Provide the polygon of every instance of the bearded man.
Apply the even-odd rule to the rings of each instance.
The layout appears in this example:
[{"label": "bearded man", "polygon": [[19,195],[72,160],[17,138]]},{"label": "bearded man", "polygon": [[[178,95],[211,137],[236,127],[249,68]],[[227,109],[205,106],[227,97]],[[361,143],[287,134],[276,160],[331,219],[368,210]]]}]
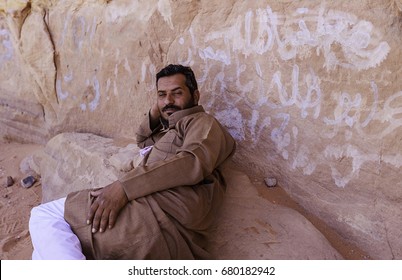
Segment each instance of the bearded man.
[{"label": "bearded man", "polygon": [[137,144],[146,154],[141,164],[114,183],[99,189],[74,192],[61,199],[37,206],[31,210],[30,229],[34,250],[32,259],[210,259],[211,255],[206,250],[208,232],[220,205],[226,188],[221,168],[233,154],[235,150],[235,141],[219,122],[199,105],[200,94],[194,74],[190,67],[179,65],[169,65],[156,74],[156,101],[137,131]]}]

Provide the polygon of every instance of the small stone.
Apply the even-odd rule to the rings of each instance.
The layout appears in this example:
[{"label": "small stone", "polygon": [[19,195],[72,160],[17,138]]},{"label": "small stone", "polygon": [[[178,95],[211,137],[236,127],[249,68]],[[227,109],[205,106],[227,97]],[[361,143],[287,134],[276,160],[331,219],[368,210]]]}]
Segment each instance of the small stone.
[{"label": "small stone", "polygon": [[264,180],[264,181],[267,187],[275,187],[277,184],[277,179],[274,177],[269,177]]},{"label": "small stone", "polygon": [[6,185],[8,187],[12,186],[14,184],[14,180],[11,176],[7,176]]},{"label": "small stone", "polygon": [[36,181],[35,177],[33,176],[29,176],[21,180],[21,183],[22,187],[26,188],[30,188]]}]

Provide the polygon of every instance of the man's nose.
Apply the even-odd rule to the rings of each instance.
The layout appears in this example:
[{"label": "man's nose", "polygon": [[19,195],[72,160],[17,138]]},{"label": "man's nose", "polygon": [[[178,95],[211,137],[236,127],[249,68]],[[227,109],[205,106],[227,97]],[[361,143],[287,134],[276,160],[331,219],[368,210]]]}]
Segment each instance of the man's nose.
[{"label": "man's nose", "polygon": [[165,100],[165,105],[170,105],[174,103],[174,99],[172,95],[171,94],[167,94]]}]

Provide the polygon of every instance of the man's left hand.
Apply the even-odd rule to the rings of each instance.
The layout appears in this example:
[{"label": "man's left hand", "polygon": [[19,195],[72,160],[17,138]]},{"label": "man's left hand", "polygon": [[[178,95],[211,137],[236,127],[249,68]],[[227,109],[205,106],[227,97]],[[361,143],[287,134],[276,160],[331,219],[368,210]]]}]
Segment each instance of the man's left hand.
[{"label": "man's left hand", "polygon": [[88,214],[87,223],[92,225],[92,233],[96,233],[99,229],[99,232],[104,232],[108,228],[112,228],[116,221],[119,213],[122,208],[128,203],[128,199],[125,193],[122,185],[120,181],[115,181],[115,182],[101,189],[89,193],[95,198],[91,205],[90,210]]}]

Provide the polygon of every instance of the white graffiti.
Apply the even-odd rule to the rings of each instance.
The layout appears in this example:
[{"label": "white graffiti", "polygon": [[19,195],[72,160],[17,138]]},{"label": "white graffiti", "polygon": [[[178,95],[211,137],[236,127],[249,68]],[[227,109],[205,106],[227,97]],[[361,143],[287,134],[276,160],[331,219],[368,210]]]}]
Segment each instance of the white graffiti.
[{"label": "white graffiti", "polygon": [[156,86],[156,79],[155,77],[157,72],[155,65],[146,60],[147,61],[143,61],[141,68],[141,82],[149,81],[146,83],[145,84],[145,90],[148,92],[153,92]]},{"label": "white graffiti", "polygon": [[[302,144],[296,149],[296,153],[292,163],[291,167],[294,171],[297,168],[302,168],[303,174],[306,175],[310,175],[314,172],[317,165],[317,163],[316,162],[311,160],[309,156],[310,152],[307,146]],[[297,134],[298,133],[294,134],[294,140],[296,143],[297,139]],[[298,128],[294,128],[293,132],[295,133],[295,131]]]},{"label": "white graffiti", "polygon": [[[281,58],[286,61],[307,54],[308,57],[314,52],[318,55],[322,54],[325,58],[324,67],[328,70],[334,70],[337,66],[351,69],[362,70],[375,67],[385,59],[390,50],[388,43],[381,40],[373,30],[373,26],[370,22],[357,19],[355,15],[333,10],[325,11],[324,6],[312,11],[306,8],[300,9],[291,18],[275,13],[268,5],[267,9],[248,10],[244,18],[239,16],[233,25],[222,30],[211,32],[206,36],[205,41],[210,42],[217,40],[223,40],[231,45],[231,51],[241,53],[247,57],[253,54],[262,55],[269,51],[273,51],[275,47]],[[343,56],[338,52],[334,51],[334,46],[341,46]],[[281,34],[278,30],[279,25],[286,31]],[[218,58],[223,56],[222,50],[219,56],[214,56]],[[210,53],[215,53],[212,49],[208,49]]]},{"label": "white graffiti", "polygon": [[[298,129],[293,126],[292,133],[288,133],[291,115],[282,109],[298,107],[302,120],[310,116],[316,119],[321,118],[326,125],[333,128],[332,139],[343,125],[353,129],[362,135],[366,133],[363,129],[385,112],[379,110],[379,91],[376,83],[371,81],[367,93],[333,92],[328,92],[329,96],[334,96],[336,103],[333,116],[321,116],[322,96],[320,79],[311,67],[307,73],[299,73],[299,66],[294,63],[291,77],[282,77],[282,71],[277,70],[270,79],[262,71],[260,62],[254,62],[254,69],[260,81],[243,79],[243,73],[251,70],[251,65],[241,64],[238,56],[267,55],[267,60],[274,59],[272,52],[277,51],[281,59],[286,61],[301,55],[303,60],[314,53],[324,56],[324,67],[329,71],[339,67],[360,71],[375,67],[385,59],[390,49],[387,42],[381,41],[370,22],[359,20],[353,15],[335,11],[325,13],[322,7],[317,13],[308,9],[299,9],[297,13],[302,14],[304,18],[286,19],[286,34],[281,36],[278,31],[278,26],[285,25],[284,17],[273,13],[268,6],[267,10],[248,11],[243,20],[240,16],[234,25],[224,30],[212,32],[206,36],[205,42],[211,44],[199,50],[199,57],[204,61],[201,82],[205,91],[214,92],[207,104],[210,109],[219,104],[215,100],[225,101],[231,109],[218,109],[217,114],[223,122],[227,121],[227,114],[221,113],[230,111],[231,119],[242,126],[230,125],[231,133],[240,141],[249,136],[255,145],[261,140],[261,136],[271,130],[270,138],[275,145],[277,153],[285,160],[292,160],[290,165],[291,169],[302,168],[304,175],[311,175],[315,170],[318,162],[323,162],[322,156],[312,151],[304,144],[295,145],[291,156],[288,150],[292,142],[297,143]],[[336,148],[328,147],[325,151],[327,157],[338,160],[342,153],[353,158],[353,171],[349,174],[343,174],[329,162],[335,185],[343,187],[359,174],[360,167],[366,162],[376,160],[375,153],[368,155],[351,146],[341,146]],[[392,108],[393,101],[402,98],[402,94],[397,94],[385,101],[384,110],[388,112],[387,116],[393,120],[391,125],[382,134],[388,134],[396,127],[402,126],[402,121],[395,120],[400,108]],[[244,102],[251,110],[251,114],[246,114],[242,111],[230,110],[240,106]],[[268,108],[279,111],[269,117],[260,112]],[[189,48],[186,62],[193,63],[193,53],[197,52]],[[231,71],[224,66],[235,64],[236,76],[226,74]],[[225,49],[212,47],[213,44],[222,45],[219,41],[227,42],[229,46]],[[352,131],[345,131],[345,139],[351,139]],[[395,163],[399,157],[387,158],[389,163]],[[341,52],[332,49],[333,45],[341,46]],[[229,90],[233,83],[235,91]],[[290,28],[293,23],[297,28]],[[180,45],[184,44],[183,36]],[[312,29],[312,23],[316,28]]]},{"label": "white graffiti", "polygon": [[228,128],[229,132],[237,139],[241,140],[241,141],[246,139],[244,127],[243,123],[243,119],[240,112],[238,108],[234,107],[233,108],[229,108],[218,112],[214,115],[224,126]]},{"label": "white graffiti", "polygon": [[[348,144],[343,146],[337,145],[330,145],[325,149],[324,154],[327,159],[335,159],[335,161],[328,160],[331,170],[333,179],[338,187],[345,187],[353,178],[358,178],[360,169],[363,164],[367,162],[379,162],[380,158],[377,153],[369,153],[361,151],[356,147],[352,145]],[[346,174],[342,174],[335,166],[334,162],[344,159],[345,158],[350,158],[352,161],[352,167],[350,173]]]},{"label": "white graffiti", "polygon": [[171,7],[170,2],[169,0],[159,0],[157,6],[158,6],[158,10],[161,14],[166,22],[173,31],[174,27],[172,21],[172,11]]},{"label": "white graffiti", "polygon": [[65,91],[66,92],[63,92],[61,80],[59,79],[57,79],[56,84],[56,93],[59,100],[64,100],[69,96],[69,92]]},{"label": "white graffiti", "polygon": [[141,21],[148,24],[150,18],[156,11],[160,13],[167,24],[173,31],[174,27],[172,17],[172,9],[171,5],[170,0],[149,0],[147,1],[129,1],[124,3],[117,1],[108,1],[108,7],[105,12],[105,16],[106,22],[114,24],[119,23],[126,17],[131,17],[135,14],[135,20]]},{"label": "white graffiti", "polygon": [[302,118],[306,118],[308,115],[307,109],[312,108],[314,109],[314,118],[318,118],[320,112],[321,96],[321,92],[319,84],[319,80],[317,76],[311,68],[309,73],[305,74],[304,79],[305,84],[307,88],[307,91],[305,95],[301,94],[299,90],[299,68],[297,64],[293,65],[292,78],[292,87],[291,94],[288,93],[286,89],[283,85],[281,78],[281,72],[279,71],[276,72],[273,77],[270,88],[272,88],[272,82],[277,88],[278,94],[282,107],[287,107],[295,105],[301,110],[301,114]]},{"label": "white graffiti", "polygon": [[[238,66],[235,77],[228,77],[225,73],[224,65],[213,77],[211,77],[212,66],[206,61],[203,75],[200,80],[203,84],[203,90],[210,92],[220,92],[213,95],[206,101],[206,106],[213,111],[217,103],[232,104],[236,107],[240,107],[243,102],[248,107],[252,109],[250,117],[246,118],[239,110],[235,110],[231,107],[229,108],[231,118],[236,119],[240,126],[231,125],[232,134],[240,141],[244,140],[244,135],[249,135],[253,143],[256,144],[260,141],[262,133],[273,124],[271,117],[266,117],[259,112],[265,109],[272,109],[279,110],[289,107],[294,107],[300,109],[300,115],[303,119],[310,115],[316,119],[319,117],[321,105],[321,91],[319,83],[319,79],[312,69],[306,74],[300,74],[298,64],[293,65],[292,76],[285,80],[281,75],[280,71],[275,72],[268,87],[265,86],[262,79],[258,82],[250,81],[243,83],[241,80],[242,73],[246,70],[246,65]],[[288,153],[286,149],[290,142],[290,135],[285,133],[291,116],[287,113],[278,113],[273,118],[280,121],[281,125],[277,128],[272,128],[271,138],[284,159],[288,159]],[[231,80],[234,84],[238,95],[230,94],[228,88]],[[223,116],[227,118],[228,114],[221,114],[218,112],[229,110],[227,109],[216,110],[220,121],[225,122]],[[262,75],[261,68],[257,62],[255,66],[258,75]],[[259,94],[252,97],[251,92],[256,92]],[[291,85],[289,88],[285,85],[289,83]],[[262,115],[262,121],[259,120]],[[223,102],[217,102],[219,100]]]},{"label": "white graffiti", "polygon": [[397,154],[395,155],[385,155],[381,157],[382,161],[395,167],[399,169],[400,168],[402,167],[402,154]]},{"label": "white graffiti", "polygon": [[275,118],[280,119],[282,119],[282,122],[279,128],[273,128],[271,132],[271,138],[276,145],[278,152],[280,152],[283,158],[286,160],[289,158],[288,152],[285,148],[290,145],[290,139],[291,141],[290,135],[289,133],[285,133],[285,128],[289,125],[290,115],[286,113],[280,113],[275,116]]},{"label": "white graffiti", "polygon": [[397,129],[397,128],[402,127],[402,90],[389,97],[385,102],[383,110],[380,112],[382,113],[375,117],[382,122],[388,123],[388,126],[381,132],[380,137],[384,137]]},{"label": "white graffiti", "polygon": [[[378,139],[391,133],[397,128],[402,127],[402,91],[382,101],[376,80],[361,82],[359,89],[367,85],[367,92],[356,92],[340,88],[329,92],[328,87],[323,87],[322,71],[330,76],[338,70],[356,72],[376,67],[387,57],[390,47],[369,21],[359,19],[353,14],[327,9],[322,5],[313,9],[302,7],[286,15],[275,12],[269,7],[247,10],[244,15],[238,16],[231,26],[217,29],[201,37],[195,36],[192,26],[178,37],[168,48],[177,50],[175,55],[169,54],[169,60],[189,66],[196,65],[198,81],[203,93],[207,95],[202,101],[207,110],[211,111],[239,142],[246,141],[254,148],[262,141],[270,141],[278,158],[285,161],[292,170],[300,170],[306,175],[312,175],[320,163],[327,161],[336,186],[344,187],[352,180],[358,177],[362,164],[379,161],[378,152],[366,153],[351,144],[323,146],[320,151],[313,151],[310,145],[301,141],[304,132],[298,129],[294,120],[319,122],[329,130],[319,135],[330,139],[336,136],[340,131],[344,132],[346,141],[351,140],[354,134],[361,136],[370,134],[368,127],[374,120],[384,123],[384,129],[371,137]],[[130,65],[128,57],[120,58],[120,51],[117,47],[115,54],[116,63],[107,79],[104,92],[105,100],[109,99],[108,93],[113,92],[114,96],[118,96],[118,80],[126,80],[137,74],[137,80],[143,82],[145,91],[150,94],[154,93],[156,68],[150,57],[145,58],[139,66]],[[63,44],[67,31],[71,32],[71,40],[77,51],[84,51],[92,42],[96,32],[97,22],[96,16],[87,21],[83,16],[74,17],[68,16],[60,43]],[[86,90],[79,106],[84,111],[95,111],[103,98],[98,78],[94,77],[86,80]],[[155,11],[159,11],[167,25],[173,30],[172,11],[169,0],[158,0],[156,5],[149,4],[140,15],[140,20],[147,20]],[[133,2],[124,9],[112,2],[106,11],[107,22],[117,22],[140,6]],[[73,80],[72,72],[56,80],[56,93],[61,101],[72,95],[62,88]],[[402,156],[383,155],[381,160],[394,166],[402,166]],[[352,162],[351,172],[341,172],[337,162],[344,157]],[[318,56],[321,65],[306,66],[304,61]],[[9,37],[0,31],[0,39]],[[333,108],[327,109],[329,99]]]},{"label": "white graffiti", "polygon": [[[62,87],[62,83],[61,79],[57,79],[56,82],[56,93],[59,100],[64,100],[69,96],[69,92],[67,91],[63,91]],[[73,73],[71,69],[69,73],[70,74],[62,76],[65,83],[70,83],[73,79]]]},{"label": "white graffiti", "polygon": [[[331,95],[338,99],[338,104],[334,111],[335,119],[324,118],[324,122],[328,125],[335,126],[335,125],[339,126],[344,122],[350,127],[352,127],[360,121],[361,115],[360,111],[363,107],[361,94],[357,93],[354,98],[347,92],[344,92],[340,94]],[[373,95],[374,100],[370,110],[370,112],[366,119],[362,122],[358,125],[363,128],[365,127],[372,121],[377,110],[378,100],[378,89],[376,84],[373,81],[371,84],[371,88]]]},{"label": "white graffiti", "polygon": [[100,92],[100,86],[99,81],[95,75],[92,80],[92,82],[88,79],[87,78],[86,83],[87,89],[84,94],[84,98],[88,100],[87,102],[80,103],[80,107],[82,111],[86,111],[88,107],[91,112],[92,112],[98,107],[100,100],[101,95]]},{"label": "white graffiti", "polygon": [[73,35],[75,46],[80,50],[82,49],[82,45],[84,41],[85,37],[86,29],[85,27],[86,23],[84,17],[81,16],[81,17],[76,18],[73,22],[73,27],[72,25],[73,31]]},{"label": "white graffiti", "polygon": [[0,29],[0,68],[6,62],[12,60],[12,59],[14,55],[14,51],[11,39],[10,38],[10,34],[8,30],[6,29]]},{"label": "white graffiti", "polygon": [[[95,34],[97,25],[96,21],[96,17],[93,17],[93,19],[92,23],[88,24],[83,16],[79,16],[78,18],[75,18],[72,22],[73,40],[75,45],[78,50],[81,50],[84,42],[92,42],[93,39]],[[86,40],[86,39],[89,34],[89,40]]]},{"label": "white graffiti", "polygon": [[209,46],[209,47],[206,48],[202,50],[199,50],[199,55],[201,59],[206,60],[208,59],[213,60],[224,63],[226,65],[230,65],[231,63],[231,59],[229,55],[226,52],[222,50],[216,50],[218,51],[213,50],[213,48]]}]

